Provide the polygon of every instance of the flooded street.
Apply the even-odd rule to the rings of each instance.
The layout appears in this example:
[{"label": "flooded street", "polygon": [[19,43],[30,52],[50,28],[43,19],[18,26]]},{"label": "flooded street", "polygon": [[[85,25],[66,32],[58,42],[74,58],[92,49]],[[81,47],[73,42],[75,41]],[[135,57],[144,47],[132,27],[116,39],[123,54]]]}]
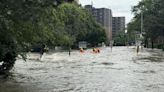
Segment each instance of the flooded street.
[{"label": "flooded street", "polygon": [[[137,55],[133,47],[114,47],[111,53],[111,48],[101,48],[101,54],[95,54],[88,50],[84,53],[80,53],[74,50],[69,58],[68,52],[62,52],[47,54],[44,55],[41,61],[37,60],[37,55],[35,56],[30,54],[29,58],[26,62],[22,60],[17,60],[14,68],[8,78],[3,79],[2,77],[0,80],[0,92],[164,92],[164,53],[159,50],[153,50],[145,49]],[[36,57],[35,59],[30,57]]]}]

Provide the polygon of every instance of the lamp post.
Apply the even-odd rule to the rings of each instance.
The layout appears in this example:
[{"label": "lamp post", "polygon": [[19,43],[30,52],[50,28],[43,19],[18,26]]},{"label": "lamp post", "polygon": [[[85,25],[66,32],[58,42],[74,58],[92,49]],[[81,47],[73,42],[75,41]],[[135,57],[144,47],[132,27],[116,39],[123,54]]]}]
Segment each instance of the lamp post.
[{"label": "lamp post", "polygon": [[140,36],[141,42],[142,44],[143,34],[143,28],[144,30],[143,25],[144,25],[143,22],[144,22],[144,18],[142,17],[144,17],[143,12],[143,7],[145,6],[141,6],[141,27]]},{"label": "lamp post", "polygon": [[143,11],[141,9],[141,34],[142,36],[143,28]]},{"label": "lamp post", "polygon": [[129,31],[125,30],[125,46],[129,45],[127,43],[128,41],[127,36],[127,32]]}]

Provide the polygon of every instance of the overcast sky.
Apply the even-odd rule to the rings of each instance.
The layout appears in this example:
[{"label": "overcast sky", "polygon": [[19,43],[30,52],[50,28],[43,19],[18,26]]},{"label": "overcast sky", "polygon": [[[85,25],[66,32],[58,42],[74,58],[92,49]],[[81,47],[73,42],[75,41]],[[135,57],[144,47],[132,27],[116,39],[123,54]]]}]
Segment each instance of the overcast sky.
[{"label": "overcast sky", "polygon": [[126,18],[126,23],[130,22],[131,18],[132,20],[133,14],[131,12],[131,8],[132,6],[137,5],[138,2],[142,0],[79,0],[80,2],[80,4],[85,5],[92,4],[93,1],[93,6],[97,8],[103,8],[101,7],[105,8],[109,8],[112,9],[113,16],[125,16]]}]

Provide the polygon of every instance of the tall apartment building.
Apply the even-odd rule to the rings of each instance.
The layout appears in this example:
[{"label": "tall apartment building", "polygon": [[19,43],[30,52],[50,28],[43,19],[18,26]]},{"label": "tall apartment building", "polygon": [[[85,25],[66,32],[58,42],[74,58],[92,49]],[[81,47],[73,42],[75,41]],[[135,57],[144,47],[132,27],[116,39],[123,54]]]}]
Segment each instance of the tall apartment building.
[{"label": "tall apartment building", "polygon": [[125,29],[125,17],[113,17],[112,20],[112,34],[114,38],[116,34],[120,31],[124,31]]},{"label": "tall apartment building", "polygon": [[112,40],[112,13],[111,9],[103,8],[95,8],[91,5],[86,5],[85,8],[96,18],[97,22],[101,23],[99,24],[103,24],[102,25],[105,29],[107,37],[107,43],[111,42],[109,41]]}]

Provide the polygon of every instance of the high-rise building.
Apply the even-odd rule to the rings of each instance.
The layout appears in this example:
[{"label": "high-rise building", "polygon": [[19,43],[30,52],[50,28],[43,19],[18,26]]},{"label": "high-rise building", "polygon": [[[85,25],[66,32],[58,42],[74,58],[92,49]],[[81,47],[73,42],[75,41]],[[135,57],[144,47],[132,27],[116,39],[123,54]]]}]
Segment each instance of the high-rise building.
[{"label": "high-rise building", "polygon": [[125,29],[125,17],[113,17],[112,20],[112,34],[114,38],[116,34],[120,31],[124,31]]},{"label": "high-rise building", "polygon": [[95,8],[91,5],[86,5],[85,8],[96,18],[97,22],[99,22],[105,29],[107,37],[107,43],[111,42],[109,41],[112,40],[112,13],[111,9],[103,8]]}]

